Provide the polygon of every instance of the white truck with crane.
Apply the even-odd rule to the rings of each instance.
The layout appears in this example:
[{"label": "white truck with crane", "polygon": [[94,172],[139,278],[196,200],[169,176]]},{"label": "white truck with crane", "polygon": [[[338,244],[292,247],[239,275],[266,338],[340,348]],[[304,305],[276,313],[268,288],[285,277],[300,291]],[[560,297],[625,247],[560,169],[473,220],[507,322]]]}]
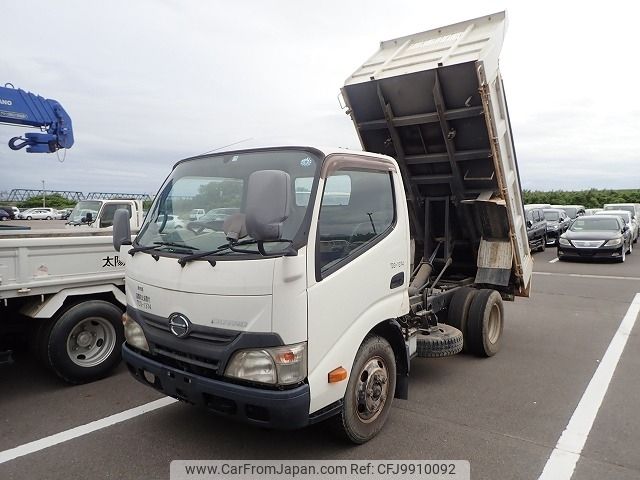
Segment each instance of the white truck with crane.
[{"label": "white truck with crane", "polygon": [[[381,43],[379,51],[346,80],[342,93],[365,152],[302,146],[239,150],[185,159],[176,164],[158,194],[139,234],[131,244],[126,212],[117,211],[114,221],[114,246],[126,263],[125,363],[139,382],[177,399],[205,407],[215,413],[263,427],[298,428],[332,417],[338,430],[352,442],[363,443],[375,436],[385,423],[394,397],[407,398],[410,363],[414,357],[439,357],[457,354],[464,348],[478,356],[493,356],[500,348],[504,323],[503,300],[529,296],[532,269],[517,166],[498,58],[506,25],[504,12]],[[209,191],[210,207],[236,209],[223,219],[190,222],[184,230],[158,228],[158,219],[168,216],[185,191]]]},{"label": "white truck with crane", "polygon": [[[32,351],[41,362],[68,383],[82,383],[106,376],[120,361],[120,346],[123,340],[123,330],[120,318],[126,302],[124,292],[124,260],[112,251],[111,227],[115,210],[122,209],[127,212],[131,229],[136,232],[142,221],[142,202],[134,199],[81,201],[77,204],[68,226],[73,229],[30,230],[18,227],[0,229],[0,363],[10,363],[12,350],[27,338]],[[14,150],[25,148],[28,153],[50,153],[73,146],[72,121],[59,102],[41,97],[25,91],[6,86],[0,88],[0,123],[41,128],[44,133],[30,133],[10,139],[9,146]]]}]

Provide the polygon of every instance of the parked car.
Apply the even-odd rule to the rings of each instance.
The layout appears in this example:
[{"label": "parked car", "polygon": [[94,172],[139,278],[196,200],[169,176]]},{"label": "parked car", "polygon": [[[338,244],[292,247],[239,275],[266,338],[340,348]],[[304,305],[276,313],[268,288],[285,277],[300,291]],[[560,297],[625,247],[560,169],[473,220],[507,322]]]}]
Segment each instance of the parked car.
[{"label": "parked car", "polygon": [[65,220],[67,220],[69,217],[73,209],[72,208],[68,208],[66,209],[58,210],[58,212],[60,215],[60,219]]},{"label": "parked car", "polygon": [[544,217],[547,222],[547,231],[546,229],[547,236],[546,240],[547,244],[557,245],[557,241],[561,234],[565,232],[570,224],[570,220],[563,209],[544,209],[543,212]]},{"label": "parked car", "polygon": [[585,207],[582,205],[551,205],[551,208],[560,209],[564,210],[570,219],[574,219],[580,216],[585,215],[586,211]]},{"label": "parked car", "polygon": [[37,220],[51,220],[57,218],[58,214],[55,209],[47,208],[36,208],[27,211],[22,214],[22,218],[28,220],[36,219]]},{"label": "parked car", "polygon": [[528,205],[524,205],[529,246],[532,251],[536,250],[545,251],[547,240],[547,222],[544,216],[544,209],[537,207]]},{"label": "parked car", "polygon": [[8,213],[8,212],[3,209],[0,209],[0,221],[4,221],[11,220],[11,216]]},{"label": "parked car", "polygon": [[557,252],[559,260],[572,259],[613,259],[619,262],[625,262],[626,254],[632,252],[632,241],[629,227],[624,222],[620,216],[612,215],[596,215],[592,216],[583,216],[573,221],[567,231],[559,237]]},{"label": "parked car", "polygon": [[613,215],[618,216],[624,220],[626,226],[628,225],[633,243],[636,243],[638,238],[638,224],[636,220],[629,211],[625,210],[603,210],[595,215]]},{"label": "parked car", "polygon": [[203,209],[192,209],[189,216],[189,220],[196,221],[194,220],[199,220],[201,217],[205,215],[205,210]]},{"label": "parked car", "polygon": [[635,244],[638,240],[639,232],[638,215],[640,214],[640,210],[637,209],[636,204],[632,203],[613,203],[609,204],[604,204],[604,211],[618,211],[622,210],[627,211],[631,214],[632,220],[632,225],[629,226],[633,231],[633,241]]},{"label": "parked car", "polygon": [[0,207],[0,211],[6,213],[7,216],[8,214],[9,219],[15,219],[16,217],[14,212],[12,208],[10,207]]},{"label": "parked car", "polygon": [[166,216],[167,218],[166,223],[164,219],[165,215],[161,213],[156,221],[156,225],[163,230],[178,229],[185,228],[185,224],[183,220],[182,220],[176,215],[170,214]]},{"label": "parked car", "polygon": [[593,215],[601,211],[603,211],[603,208],[588,208],[590,209],[585,209],[585,215]]}]

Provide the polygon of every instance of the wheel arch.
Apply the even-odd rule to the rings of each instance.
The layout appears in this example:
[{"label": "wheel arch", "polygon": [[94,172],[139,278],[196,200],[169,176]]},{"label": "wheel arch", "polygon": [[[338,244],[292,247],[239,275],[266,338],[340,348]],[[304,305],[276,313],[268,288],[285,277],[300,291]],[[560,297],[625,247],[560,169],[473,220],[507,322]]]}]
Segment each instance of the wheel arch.
[{"label": "wheel arch", "polygon": [[115,285],[111,284],[65,289],[55,294],[47,297],[42,302],[39,297],[34,297],[33,301],[27,303],[21,308],[20,313],[28,317],[36,319],[48,319],[52,318],[63,309],[75,303],[79,303],[78,300],[104,300],[119,306],[126,307],[126,295]]}]

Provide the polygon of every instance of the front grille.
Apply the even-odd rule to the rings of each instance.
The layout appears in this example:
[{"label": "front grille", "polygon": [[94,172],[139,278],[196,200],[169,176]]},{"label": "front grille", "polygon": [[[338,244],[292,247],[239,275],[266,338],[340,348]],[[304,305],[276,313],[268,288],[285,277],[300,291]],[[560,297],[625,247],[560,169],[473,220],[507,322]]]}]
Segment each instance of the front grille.
[{"label": "front grille", "polygon": [[[196,339],[221,345],[225,345],[230,343],[238,336],[239,332],[231,330],[227,331],[199,325],[193,324],[189,337]],[[161,331],[172,334],[171,332],[168,319],[157,317],[152,317],[148,315],[142,315],[144,322],[149,326]]]},{"label": "front grille", "polygon": [[605,242],[602,240],[589,241],[579,240],[572,240],[573,245],[577,248],[600,248]]}]

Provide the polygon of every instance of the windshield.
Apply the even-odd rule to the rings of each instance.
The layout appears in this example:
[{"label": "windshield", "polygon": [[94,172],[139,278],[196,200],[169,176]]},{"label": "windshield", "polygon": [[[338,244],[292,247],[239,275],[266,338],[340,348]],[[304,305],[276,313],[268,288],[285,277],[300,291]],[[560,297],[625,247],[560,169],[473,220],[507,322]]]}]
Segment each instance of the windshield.
[{"label": "windshield", "polygon": [[569,230],[575,232],[588,231],[616,231],[620,230],[620,226],[617,220],[613,218],[596,218],[593,217],[589,218],[583,218],[575,220]]},{"label": "windshield", "polygon": [[559,214],[560,213],[556,212],[545,211],[544,214],[545,220],[550,221],[558,221],[559,219]]},{"label": "windshield", "polygon": [[571,207],[563,207],[562,209],[564,210],[567,215],[568,216],[572,219],[576,218],[577,214],[577,208]]},{"label": "windshield", "polygon": [[630,223],[631,221],[631,215],[629,212],[622,210],[614,211],[608,210],[610,211],[605,211],[596,213],[596,215],[614,215],[619,217],[624,220],[625,223]]},{"label": "windshield", "polygon": [[87,213],[91,213],[93,218],[95,219],[101,206],[101,201],[79,201],[73,209],[69,216],[68,221],[70,223],[82,223],[82,218],[86,216]]},{"label": "windshield", "polygon": [[[307,209],[307,203],[296,201],[298,190],[309,187],[308,181],[301,182],[297,179],[311,179],[317,184],[317,166],[321,163],[316,155],[310,152],[297,149],[239,152],[231,154],[220,154],[183,161],[177,165],[161,189],[136,240],[136,246],[154,248],[154,252],[168,251],[172,253],[187,254],[193,251],[202,252],[214,250],[228,243],[223,227],[228,217],[243,218],[236,214],[243,214],[249,176],[254,172],[262,170],[279,170],[287,172],[291,178],[291,210],[283,225],[281,239],[291,241],[299,247],[306,239],[306,232],[301,228]],[[282,251],[283,243],[265,244],[265,251]],[[219,255],[232,256],[244,255],[248,253],[225,250]],[[246,251],[258,253],[256,244],[242,247]],[[240,237],[240,241],[251,241],[251,236]]]},{"label": "windshield", "polygon": [[631,205],[610,205],[605,207],[606,212],[607,211],[616,210],[621,210],[629,212],[631,215],[635,215],[635,207]]}]

